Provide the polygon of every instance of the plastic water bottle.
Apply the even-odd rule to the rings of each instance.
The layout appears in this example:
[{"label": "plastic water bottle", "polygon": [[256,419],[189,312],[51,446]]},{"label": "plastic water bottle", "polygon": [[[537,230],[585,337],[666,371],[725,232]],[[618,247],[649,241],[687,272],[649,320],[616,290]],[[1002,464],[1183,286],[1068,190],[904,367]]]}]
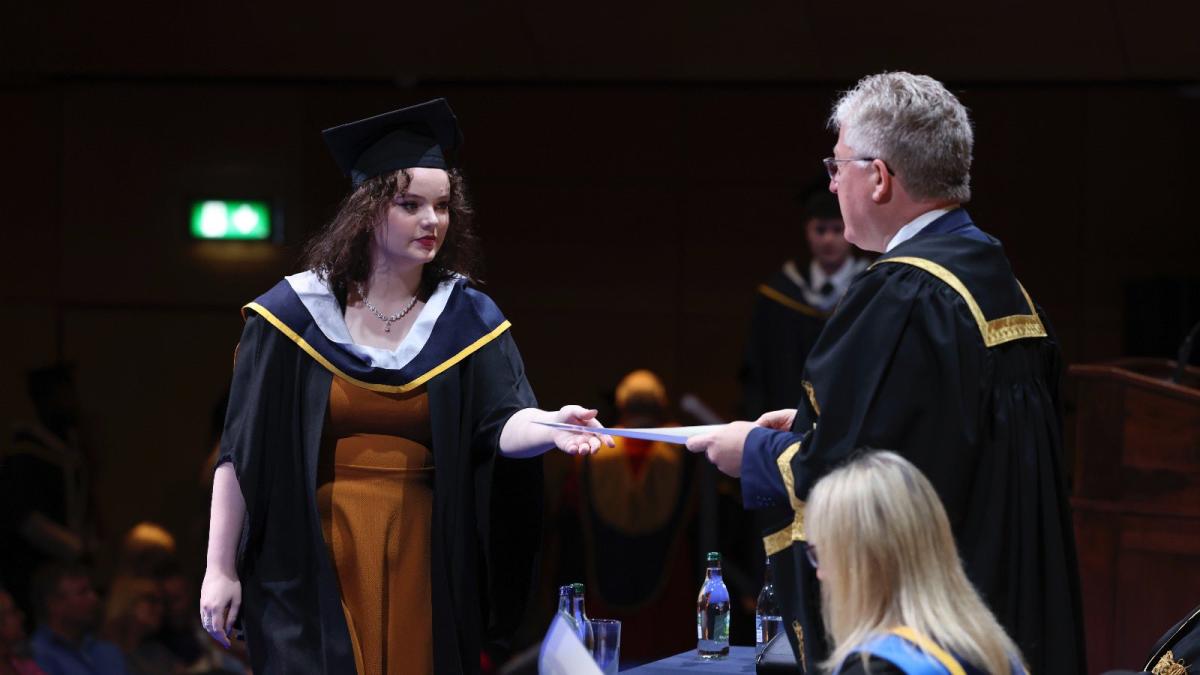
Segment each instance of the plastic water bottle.
[{"label": "plastic water bottle", "polygon": [[767,643],[778,633],[782,630],[783,624],[780,607],[773,584],[773,571],[769,556],[766,560],[764,576],[764,584],[757,599],[755,619],[756,637],[756,654],[761,654]]},{"label": "plastic water bottle", "polygon": [[729,654],[729,645],[730,599],[728,591],[723,581],[720,563],[721,557],[719,552],[708,552],[707,557],[707,566],[704,583],[700,591],[697,606],[697,623],[698,653],[701,659],[721,659]]}]

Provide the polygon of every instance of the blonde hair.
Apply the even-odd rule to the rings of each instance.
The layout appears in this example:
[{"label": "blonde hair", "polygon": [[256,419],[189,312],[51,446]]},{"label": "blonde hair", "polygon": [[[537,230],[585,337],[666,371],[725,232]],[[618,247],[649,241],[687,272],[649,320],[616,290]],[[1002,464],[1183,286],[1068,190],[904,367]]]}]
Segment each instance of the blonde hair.
[{"label": "blonde hair", "polygon": [[632,398],[652,400],[664,408],[668,405],[666,390],[660,378],[652,370],[640,369],[629,373],[621,380],[616,389],[615,398],[618,408],[625,408]]},{"label": "blonde hair", "polygon": [[1010,659],[1021,658],[1018,650],[980,598],[963,571],[943,505],[926,477],[911,463],[896,453],[883,451],[862,455],[821,479],[811,491],[806,510],[806,528],[810,543],[816,548],[822,573],[823,617],[834,651],[823,666],[833,670],[867,640],[906,625],[959,657],[989,673],[1010,673]]}]

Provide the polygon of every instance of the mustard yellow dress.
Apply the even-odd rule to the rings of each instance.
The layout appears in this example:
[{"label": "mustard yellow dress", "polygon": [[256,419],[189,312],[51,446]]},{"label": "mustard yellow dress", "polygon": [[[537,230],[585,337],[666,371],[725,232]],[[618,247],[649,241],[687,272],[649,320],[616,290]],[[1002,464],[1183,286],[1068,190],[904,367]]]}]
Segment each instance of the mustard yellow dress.
[{"label": "mustard yellow dress", "polygon": [[404,394],[384,394],[361,388],[339,377],[332,378],[328,415],[323,431],[317,494],[323,533],[335,567],[358,673],[364,675],[433,673],[433,646],[430,572],[433,477],[432,438],[428,397],[424,388]]}]

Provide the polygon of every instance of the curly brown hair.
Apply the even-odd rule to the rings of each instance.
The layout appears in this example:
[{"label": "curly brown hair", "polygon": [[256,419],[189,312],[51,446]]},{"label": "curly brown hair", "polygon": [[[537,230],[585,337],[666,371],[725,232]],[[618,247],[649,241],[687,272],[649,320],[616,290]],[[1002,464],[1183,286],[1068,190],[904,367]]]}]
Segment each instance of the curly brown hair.
[{"label": "curly brown hair", "polygon": [[[336,215],[305,247],[302,259],[304,268],[315,271],[326,281],[341,304],[345,306],[348,290],[367,283],[371,270],[371,250],[374,232],[383,222],[391,201],[406,190],[412,178],[408,170],[399,170],[367,179],[344,199]],[[432,261],[423,267],[420,292],[421,298],[428,298],[442,281],[461,275],[474,282],[479,282],[482,263],[478,239],[473,226],[473,211],[468,200],[463,177],[456,169],[447,171],[450,182],[450,223],[445,240]]]}]

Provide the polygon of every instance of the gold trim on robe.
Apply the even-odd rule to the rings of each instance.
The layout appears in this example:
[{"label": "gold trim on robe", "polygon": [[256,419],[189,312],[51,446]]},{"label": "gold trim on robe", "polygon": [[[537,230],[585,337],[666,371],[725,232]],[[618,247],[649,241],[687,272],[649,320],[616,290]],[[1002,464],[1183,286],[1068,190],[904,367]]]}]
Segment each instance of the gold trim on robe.
[{"label": "gold trim on robe", "polygon": [[986,347],[992,347],[1015,340],[1029,338],[1046,337],[1047,333],[1028,294],[1022,286],[1018,285],[1030,309],[1030,315],[1014,315],[988,320],[970,291],[961,280],[948,269],[930,260],[916,257],[897,257],[878,260],[870,268],[886,263],[894,263],[910,265],[928,272],[948,285],[962,297],[977,324]]},{"label": "gold trim on robe", "polygon": [[450,358],[404,385],[394,385],[372,384],[355,378],[343,372],[313,347],[302,337],[267,309],[254,301],[243,306],[243,313],[247,308],[260,315],[295,343],[315,360],[332,373],[358,386],[372,391],[386,393],[406,393],[423,385],[433,378],[457,364],[496,338],[511,327],[511,323],[506,320],[494,329],[460,351]]},{"label": "gold trim on robe", "polygon": [[778,553],[798,541],[805,541],[804,522],[805,503],[795,496],[794,478],[791,466],[791,460],[800,449],[802,443],[796,442],[787,448],[776,460],[794,515],[793,524],[763,538],[764,546],[768,556]]},{"label": "gold trim on robe", "polygon": [[785,294],[765,284],[758,286],[759,293],[785,307],[809,316],[824,319],[829,317],[831,313],[819,310],[806,304],[789,297]]}]

